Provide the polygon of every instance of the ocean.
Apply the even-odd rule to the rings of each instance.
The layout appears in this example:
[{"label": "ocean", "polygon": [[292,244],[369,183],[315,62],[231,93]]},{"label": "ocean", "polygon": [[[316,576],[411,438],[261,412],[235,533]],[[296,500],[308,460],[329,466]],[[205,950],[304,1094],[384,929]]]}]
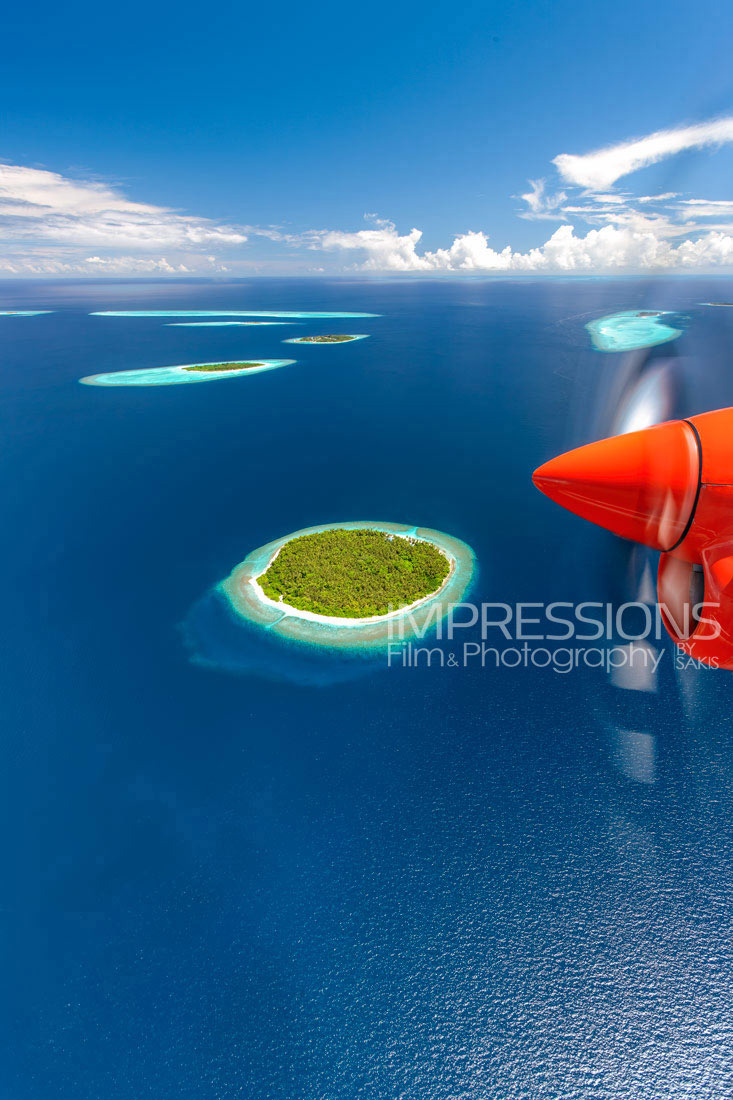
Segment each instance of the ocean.
[{"label": "ocean", "polygon": [[[450,664],[465,641],[437,640],[431,666],[288,645],[235,618],[215,588],[251,550],[305,526],[364,519],[430,527],[463,539],[477,555],[472,602],[633,601],[656,563],[556,507],[531,486],[532,469],[555,454],[609,432],[619,394],[642,378],[655,378],[655,398],[675,416],[733,404],[733,310],[700,305],[732,298],[729,280],[404,281],[259,278],[235,283],[0,283],[0,309],[54,311],[34,317],[0,317],[4,648],[0,669],[5,716],[2,790],[6,1047],[1,1093],[13,1100],[219,1100],[241,1096],[258,1100],[512,1100],[516,1097],[709,1098],[733,1095],[733,723],[731,674],[676,666],[671,643],[655,642],[661,661],[653,680],[633,683],[604,669]],[[105,388],[78,384],[85,375],[179,364],[288,357],[294,366],[205,385]],[[673,311],[681,337],[626,356],[595,350],[585,326],[593,318],[633,309]],[[291,326],[175,327],[160,318],[90,317],[95,310],[353,311],[379,315],[367,320],[294,320]],[[319,332],[364,332],[370,338],[339,346],[284,345],[283,339]]]}]

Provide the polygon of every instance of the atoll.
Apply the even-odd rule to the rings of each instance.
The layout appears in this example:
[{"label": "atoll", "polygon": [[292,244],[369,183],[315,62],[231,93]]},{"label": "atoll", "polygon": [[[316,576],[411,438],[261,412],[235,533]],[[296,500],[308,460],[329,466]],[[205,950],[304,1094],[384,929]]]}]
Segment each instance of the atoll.
[{"label": "atoll", "polygon": [[177,366],[139,369],[98,374],[84,377],[79,380],[82,384],[98,386],[146,386],[169,385],[204,382],[224,378],[240,377],[277,369],[295,362],[291,359],[279,359],[188,364]]},{"label": "atoll", "polygon": [[597,350],[605,352],[621,352],[654,346],[674,340],[682,334],[682,330],[663,323],[662,317],[677,316],[669,311],[634,310],[620,312],[604,316],[586,324],[586,328],[590,334],[594,346]]},{"label": "atoll", "polygon": [[[218,587],[236,614],[288,640],[329,647],[378,648],[429,632],[465,595],[474,575],[475,561],[472,550],[463,541],[438,531],[399,524],[360,521],[329,524],[300,530],[252,551]],[[419,563],[418,588],[409,589],[396,573],[389,583],[391,595],[397,602],[425,589],[425,585],[438,585],[433,590],[392,611],[371,615],[357,615],[360,608],[382,607],[386,590],[379,592],[380,582],[373,575],[365,589],[360,591],[355,568],[356,557],[343,555],[345,544],[335,536],[328,561],[327,576],[318,581],[318,558],[302,576],[303,591],[295,602],[318,604],[347,612],[332,616],[287,603],[279,585],[292,585],[295,575],[292,561],[286,560],[285,574],[271,568],[284,547],[294,544],[296,564],[309,536],[340,532],[367,532],[380,536],[371,545],[385,561],[371,561],[373,570],[402,560],[415,567],[412,557]],[[387,551],[388,540],[405,540],[406,546]],[[428,545],[415,551],[418,542]],[[279,598],[269,598],[267,590]]]}]

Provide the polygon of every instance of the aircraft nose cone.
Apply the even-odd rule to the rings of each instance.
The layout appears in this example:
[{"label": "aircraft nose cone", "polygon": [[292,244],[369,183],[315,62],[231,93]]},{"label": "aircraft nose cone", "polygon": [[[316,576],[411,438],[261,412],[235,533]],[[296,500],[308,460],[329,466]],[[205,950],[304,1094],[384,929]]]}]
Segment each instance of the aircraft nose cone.
[{"label": "aircraft nose cone", "polygon": [[659,550],[669,550],[681,539],[691,518],[697,496],[700,474],[700,456],[696,434],[685,421],[675,421],[596,442],[565,453],[540,466],[533,474],[534,485],[548,497],[572,512],[621,536]]}]

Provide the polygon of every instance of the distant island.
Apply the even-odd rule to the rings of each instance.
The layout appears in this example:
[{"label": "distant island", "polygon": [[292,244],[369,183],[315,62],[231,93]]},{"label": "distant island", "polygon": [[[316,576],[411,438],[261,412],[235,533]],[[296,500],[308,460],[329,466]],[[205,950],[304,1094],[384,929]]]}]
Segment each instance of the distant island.
[{"label": "distant island", "polygon": [[303,529],[252,551],[217,588],[240,617],[290,641],[329,647],[380,648],[409,637],[423,636],[437,625],[465,595],[473,577],[475,560],[471,548],[458,539],[439,531],[400,524],[357,521]]},{"label": "distant island", "polygon": [[368,338],[368,334],[329,334],[325,335],[316,335],[296,337],[290,338],[283,342],[299,344],[338,344],[360,340]]},{"label": "distant island", "polygon": [[267,598],[295,608],[330,617],[367,618],[384,615],[409,606],[437,592],[450,573],[450,561],[442,550],[425,540],[370,528],[353,529],[333,528],[294,538],[279,550],[264,573],[255,578]]},{"label": "distant island", "polygon": [[296,339],[303,343],[335,343],[348,342],[359,338],[354,335],[317,335],[313,336],[306,336]]},{"label": "distant island", "polygon": [[700,304],[705,306],[716,307],[733,307],[733,302],[705,302]]},{"label": "distant island", "polygon": [[45,315],[54,311],[47,311],[49,310],[35,311],[5,310],[0,310],[0,316],[17,317],[32,317]]}]

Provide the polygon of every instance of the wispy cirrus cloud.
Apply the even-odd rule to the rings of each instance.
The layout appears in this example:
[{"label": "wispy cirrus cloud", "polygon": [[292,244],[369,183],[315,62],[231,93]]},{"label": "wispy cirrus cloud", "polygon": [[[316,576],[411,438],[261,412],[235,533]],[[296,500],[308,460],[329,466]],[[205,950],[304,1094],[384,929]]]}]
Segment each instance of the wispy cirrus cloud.
[{"label": "wispy cirrus cloud", "polygon": [[[22,250],[16,249],[19,243],[43,243],[47,246],[56,246],[63,253],[71,249],[109,250],[110,256],[76,256],[66,261],[99,266],[113,260],[118,265],[126,259],[128,268],[137,264],[145,271],[145,253],[194,254],[240,246],[248,240],[248,233],[244,227],[220,224],[209,219],[182,214],[164,207],[129,200],[116,188],[93,181],[74,180],[48,170],[0,163],[0,236],[8,262],[13,264],[12,251],[16,251],[15,265],[22,267]],[[152,264],[175,271],[183,261],[158,256]],[[143,254],[137,257],[120,255],[129,252]]]},{"label": "wispy cirrus cloud", "polygon": [[547,194],[546,179],[538,179],[536,180],[529,180],[530,190],[519,197],[526,203],[527,209],[520,213],[520,217],[530,220],[567,220],[562,208],[567,199],[567,195],[563,190],[551,195]]},{"label": "wispy cirrus cloud", "polygon": [[733,142],[733,118],[722,118],[693,125],[658,131],[641,138],[623,142],[582,155],[561,154],[552,159],[562,178],[567,183],[595,191],[600,191],[611,187],[620,179],[632,173],[683,151]]}]

